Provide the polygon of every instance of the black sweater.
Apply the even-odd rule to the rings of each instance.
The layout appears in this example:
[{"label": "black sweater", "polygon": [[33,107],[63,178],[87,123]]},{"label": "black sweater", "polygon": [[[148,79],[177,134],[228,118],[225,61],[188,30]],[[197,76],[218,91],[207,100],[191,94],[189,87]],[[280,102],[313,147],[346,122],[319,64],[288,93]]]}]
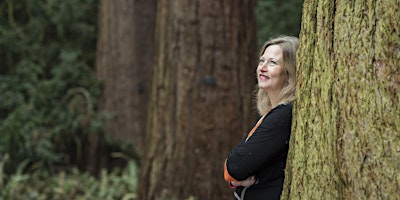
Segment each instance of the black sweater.
[{"label": "black sweater", "polygon": [[[284,175],[284,171],[288,151],[288,147],[291,130],[292,114],[292,106],[289,104],[281,104],[271,110],[263,120],[259,127],[255,131],[251,137],[246,142],[246,137],[230,152],[227,158],[226,165],[227,170],[230,176],[240,181],[254,175],[257,177],[257,183],[246,189],[245,200],[275,199],[279,199],[283,187]],[[237,187],[236,192],[240,197],[243,187]]]}]

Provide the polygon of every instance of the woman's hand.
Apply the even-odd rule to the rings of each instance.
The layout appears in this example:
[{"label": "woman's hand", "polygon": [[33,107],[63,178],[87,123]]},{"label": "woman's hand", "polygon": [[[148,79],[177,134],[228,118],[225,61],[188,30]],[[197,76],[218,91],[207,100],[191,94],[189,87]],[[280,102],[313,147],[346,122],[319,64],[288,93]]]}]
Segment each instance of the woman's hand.
[{"label": "woman's hand", "polygon": [[254,176],[252,176],[250,177],[245,180],[237,182],[231,182],[231,186],[232,185],[236,187],[240,186],[247,187],[248,187],[252,185],[256,182],[256,177]]}]

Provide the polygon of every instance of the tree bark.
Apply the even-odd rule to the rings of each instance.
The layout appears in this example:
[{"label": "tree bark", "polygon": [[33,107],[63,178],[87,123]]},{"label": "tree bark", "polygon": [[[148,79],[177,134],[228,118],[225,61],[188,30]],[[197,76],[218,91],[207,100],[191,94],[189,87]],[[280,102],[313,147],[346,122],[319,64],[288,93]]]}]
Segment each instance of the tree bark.
[{"label": "tree bark", "polygon": [[396,0],[358,0],[348,1],[310,0],[304,2],[302,25],[298,55],[298,81],[296,93],[297,99],[294,108],[294,122],[292,130],[284,190],[282,199],[400,199],[400,118],[399,94],[400,76],[400,2]]},{"label": "tree bark", "polygon": [[246,132],[254,118],[254,111],[251,106],[252,93],[255,83],[254,75],[256,64],[256,43],[254,9],[255,1],[235,1],[225,0],[205,1],[197,0],[193,1],[179,0],[174,1],[160,0],[158,4],[157,14],[155,61],[147,134],[148,138],[148,143],[141,171],[138,198],[142,200],[173,199],[185,199],[192,197],[199,199],[233,199],[232,193],[223,179],[223,162],[228,152],[240,139]]},{"label": "tree bark", "polygon": [[134,147],[138,154],[142,154],[144,147],[144,139],[147,115],[147,110],[150,92],[154,45],[156,0],[138,0],[132,1],[128,0],[112,1],[102,0],[100,5],[99,24],[99,35],[97,49],[97,58],[96,62],[97,76],[103,83],[103,93],[99,103],[99,110],[110,114],[111,118],[107,123],[104,131],[106,136],[113,139],[132,142]]}]

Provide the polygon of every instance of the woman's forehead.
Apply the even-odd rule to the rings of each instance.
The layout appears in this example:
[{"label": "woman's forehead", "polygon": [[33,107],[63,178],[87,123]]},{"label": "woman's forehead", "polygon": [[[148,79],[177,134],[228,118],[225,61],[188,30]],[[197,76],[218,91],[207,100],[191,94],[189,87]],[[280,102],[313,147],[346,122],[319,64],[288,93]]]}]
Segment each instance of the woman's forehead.
[{"label": "woman's forehead", "polygon": [[261,57],[266,58],[270,58],[281,59],[282,57],[283,52],[282,51],[281,47],[278,45],[271,45],[267,47],[264,51]]}]

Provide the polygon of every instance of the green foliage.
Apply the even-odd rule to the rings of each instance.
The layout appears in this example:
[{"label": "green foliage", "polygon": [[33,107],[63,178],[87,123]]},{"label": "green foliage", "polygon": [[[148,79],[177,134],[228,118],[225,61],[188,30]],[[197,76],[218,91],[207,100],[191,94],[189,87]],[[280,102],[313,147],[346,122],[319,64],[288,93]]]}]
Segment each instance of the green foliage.
[{"label": "green foliage", "polygon": [[[117,168],[110,172],[102,170],[99,179],[87,173],[83,173],[74,168],[70,171],[62,171],[54,175],[49,174],[48,172],[40,171],[30,174],[25,174],[21,173],[22,169],[25,165],[21,164],[16,174],[10,175],[4,174],[2,168],[4,161],[0,161],[0,189],[0,196],[3,199],[33,199],[37,200],[52,199],[82,199],[86,200],[105,199],[111,199],[132,200],[136,199],[137,177],[138,169],[133,161],[129,161],[127,166],[122,170]],[[6,179],[8,180],[5,185],[2,181]]]},{"label": "green foliage", "polygon": [[301,23],[301,17],[303,0],[288,0],[284,1],[278,0],[257,0],[256,14],[259,46],[260,46],[266,41],[270,38],[275,37],[279,35],[284,35],[299,36]]},{"label": "green foliage", "polygon": [[95,134],[100,132],[104,118],[95,112],[98,98],[100,94],[100,85],[93,72],[95,56],[95,50],[97,27],[97,0],[34,0],[30,1],[18,0],[0,1],[0,66],[0,158],[9,155],[10,159],[4,166],[5,171],[9,173],[15,172],[16,166],[25,161],[37,167],[50,167],[53,163],[64,164],[73,164],[78,162],[82,153],[82,142],[88,134]]}]

